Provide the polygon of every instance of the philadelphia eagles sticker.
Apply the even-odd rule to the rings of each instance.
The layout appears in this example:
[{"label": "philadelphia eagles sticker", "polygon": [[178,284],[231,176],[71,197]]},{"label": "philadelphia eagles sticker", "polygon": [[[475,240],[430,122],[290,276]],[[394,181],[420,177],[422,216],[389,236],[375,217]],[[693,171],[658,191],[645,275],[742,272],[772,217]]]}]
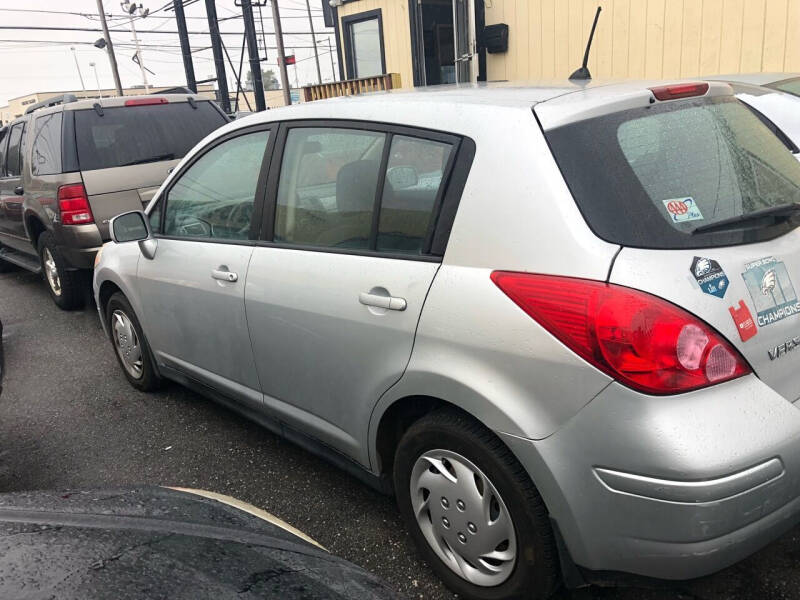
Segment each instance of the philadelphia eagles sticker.
[{"label": "philadelphia eagles sticker", "polygon": [[717,261],[705,258],[695,256],[690,267],[690,271],[704,293],[715,296],[723,299],[729,286],[729,280]]},{"label": "philadelphia eagles sticker", "polygon": [[756,309],[756,317],[759,328],[794,315],[800,314],[800,305],[787,269],[784,263],[770,256],[745,264],[745,270],[742,275]]}]

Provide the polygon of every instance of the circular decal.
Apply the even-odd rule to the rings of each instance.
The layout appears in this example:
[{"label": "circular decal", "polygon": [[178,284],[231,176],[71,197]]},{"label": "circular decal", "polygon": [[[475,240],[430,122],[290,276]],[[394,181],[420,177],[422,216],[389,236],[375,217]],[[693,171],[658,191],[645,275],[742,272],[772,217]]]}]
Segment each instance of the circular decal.
[{"label": "circular decal", "polygon": [[680,215],[686,214],[688,212],[688,208],[684,202],[680,201],[670,201],[667,205],[667,209],[671,214]]}]

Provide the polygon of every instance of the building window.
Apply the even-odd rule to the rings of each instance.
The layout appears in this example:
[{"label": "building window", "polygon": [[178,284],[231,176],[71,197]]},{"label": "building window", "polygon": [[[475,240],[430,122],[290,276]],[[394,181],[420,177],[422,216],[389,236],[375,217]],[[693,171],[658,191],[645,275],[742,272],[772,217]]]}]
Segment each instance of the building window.
[{"label": "building window", "polygon": [[344,32],[344,42],[346,55],[347,73],[349,78],[354,79],[381,75],[385,73],[385,57],[381,10],[379,9],[341,18]]}]

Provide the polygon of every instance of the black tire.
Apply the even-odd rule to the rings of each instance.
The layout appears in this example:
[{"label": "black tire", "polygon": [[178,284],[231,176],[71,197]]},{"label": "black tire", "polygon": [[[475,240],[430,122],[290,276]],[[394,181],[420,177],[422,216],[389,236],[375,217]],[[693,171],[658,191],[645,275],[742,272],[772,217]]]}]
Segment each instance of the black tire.
[{"label": "black tire", "polygon": [[[109,333],[109,338],[115,355],[123,373],[131,385],[140,391],[149,392],[157,390],[161,385],[162,381],[157,372],[151,350],[135,313],[127,299],[120,291],[111,296],[105,307],[104,313]],[[120,356],[113,338],[114,334],[114,311],[121,311],[129,320],[139,341],[142,356],[141,377],[134,377],[127,369]]]},{"label": "black tire", "polygon": [[[84,303],[84,286],[86,278],[83,272],[78,270],[68,270],[66,261],[57,248],[54,238],[50,232],[45,232],[40,235],[37,246],[40,262],[42,266],[42,275],[48,290],[55,304],[64,310],[74,310],[82,307]],[[45,264],[45,251],[47,251],[53,259],[61,289],[57,291],[51,283],[47,275],[47,268]]]},{"label": "black tire", "polygon": [[[558,555],[546,507],[536,488],[522,466],[498,437],[480,423],[467,415],[453,410],[442,409],[432,412],[413,424],[403,436],[398,446],[394,463],[394,483],[399,509],[421,555],[448,587],[462,597],[474,600],[528,600],[549,598],[560,583]],[[415,517],[411,499],[410,480],[414,464],[423,453],[435,449],[443,449],[459,454],[474,464],[490,479],[505,503],[512,520],[517,541],[517,557],[513,572],[502,584],[491,587],[483,587],[470,583],[452,570],[437,556],[424,536]]]}]

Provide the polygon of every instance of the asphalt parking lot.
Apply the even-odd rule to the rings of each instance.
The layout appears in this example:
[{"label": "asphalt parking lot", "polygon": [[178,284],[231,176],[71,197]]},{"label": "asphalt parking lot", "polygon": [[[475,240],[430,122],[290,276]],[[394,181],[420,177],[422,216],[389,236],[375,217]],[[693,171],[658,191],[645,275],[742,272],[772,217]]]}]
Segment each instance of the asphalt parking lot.
[{"label": "asphalt parking lot", "polygon": [[[3,322],[7,372],[0,407],[0,491],[101,487],[113,485],[158,484],[203,488],[230,495],[259,506],[305,531],[330,550],[383,577],[406,597],[436,600],[454,598],[417,558],[392,500],[373,491],[346,474],[233,413],[175,384],[154,395],[141,394],[130,387],[121,373],[91,304],[81,311],[66,313],[55,307],[38,277],[22,270],[0,275],[0,318]],[[675,599],[800,599],[800,529],[795,529],[751,558],[712,577],[672,586],[615,589],[595,588],[560,594],[562,600],[605,598],[660,600]]]}]

